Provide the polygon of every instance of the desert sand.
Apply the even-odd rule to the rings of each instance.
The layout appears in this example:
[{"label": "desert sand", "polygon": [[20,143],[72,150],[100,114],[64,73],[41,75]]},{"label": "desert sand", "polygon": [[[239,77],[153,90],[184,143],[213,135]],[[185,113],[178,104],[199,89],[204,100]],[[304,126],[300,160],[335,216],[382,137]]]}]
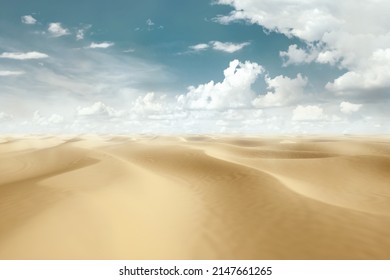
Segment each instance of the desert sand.
[{"label": "desert sand", "polygon": [[297,137],[165,136],[7,136],[0,136],[0,259],[390,259],[390,139],[385,137]]}]

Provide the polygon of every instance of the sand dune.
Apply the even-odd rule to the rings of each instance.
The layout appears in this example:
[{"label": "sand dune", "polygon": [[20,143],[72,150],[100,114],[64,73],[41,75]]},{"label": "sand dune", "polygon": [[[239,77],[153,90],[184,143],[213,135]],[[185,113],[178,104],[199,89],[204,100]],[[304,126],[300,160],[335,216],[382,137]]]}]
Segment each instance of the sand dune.
[{"label": "sand dune", "polygon": [[253,137],[241,138],[203,135],[195,136],[91,136],[31,137],[1,137],[0,145],[0,259],[390,259],[390,139],[377,137],[366,138],[360,137]]}]

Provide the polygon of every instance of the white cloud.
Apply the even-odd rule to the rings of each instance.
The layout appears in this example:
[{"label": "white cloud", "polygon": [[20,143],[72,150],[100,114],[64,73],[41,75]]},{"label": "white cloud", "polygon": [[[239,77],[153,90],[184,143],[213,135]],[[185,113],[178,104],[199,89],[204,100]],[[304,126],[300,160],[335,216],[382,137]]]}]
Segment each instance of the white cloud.
[{"label": "white cloud", "polygon": [[150,18],[148,20],[147,18],[146,24],[151,27],[152,26],[156,25],[155,24]]},{"label": "white cloud", "polygon": [[9,114],[2,112],[0,112],[0,121],[8,121],[13,119],[13,116]]},{"label": "white cloud", "polygon": [[230,42],[211,41],[210,43],[211,47],[215,50],[221,51],[229,53],[233,53],[238,51],[249,45],[251,43],[247,42],[237,44]]},{"label": "white cloud", "polygon": [[163,102],[166,97],[165,95],[160,96],[156,96],[154,92],[149,92],[151,93],[148,93],[144,96],[139,96],[135,101],[130,111],[140,115],[158,113],[160,113],[164,111],[164,106]]},{"label": "white cloud", "polygon": [[33,117],[33,121],[39,123],[44,119],[41,115],[39,111],[35,111]]},{"label": "white cloud", "polygon": [[301,106],[303,105],[298,105],[293,111],[292,121],[318,121],[323,120],[327,117],[324,114],[323,108],[313,105]]},{"label": "white cloud", "polygon": [[349,71],[326,85],[326,88],[330,90],[343,93],[345,91],[352,91],[360,89],[371,90],[386,88],[390,88],[390,48],[384,49],[386,50],[381,49],[374,52],[371,57],[367,61],[365,67],[360,67]]},{"label": "white cloud", "polygon": [[21,19],[22,23],[30,25],[33,25],[37,23],[37,21],[33,16],[29,15],[24,15],[26,16],[22,16]]},{"label": "white cloud", "polygon": [[[241,11],[237,11],[237,10],[232,12],[228,15],[219,15],[211,20],[215,21],[213,22],[217,22],[224,25],[227,25],[233,22],[242,21],[240,20],[245,20],[246,18],[245,14]],[[214,1],[217,3],[222,4],[233,5],[233,3],[229,3],[222,1]]]},{"label": "white cloud", "polygon": [[[150,18],[146,20],[147,29],[148,31],[152,31],[154,28],[155,24]],[[161,29],[163,28],[159,28],[157,29]]]},{"label": "white cloud", "polygon": [[285,64],[307,63],[312,62],[332,64],[347,70],[345,74],[328,83],[327,89],[336,92],[342,93],[349,91],[357,94],[390,87],[390,22],[387,17],[390,9],[390,2],[386,0],[370,0],[357,2],[353,0],[337,1],[314,0],[310,1],[291,0],[287,1],[283,0],[216,0],[217,3],[233,6],[235,10],[228,15],[218,16],[215,20],[223,24],[228,24],[234,21],[242,20],[262,26],[267,30],[281,33],[289,37],[296,37],[306,43],[307,49],[300,49],[294,45],[289,47],[289,50],[281,53],[282,57],[286,58]]},{"label": "white cloud", "polygon": [[11,71],[5,70],[1,71],[0,69],[0,76],[18,76],[24,74],[24,72],[22,71]]},{"label": "white cloud", "polygon": [[283,51],[280,52],[280,56],[285,59],[284,66],[287,66],[291,64],[294,64],[309,63],[316,59],[316,54],[314,53],[309,53],[306,51],[300,48],[295,44],[294,45],[290,45],[287,52]]},{"label": "white cloud", "polygon": [[209,48],[209,45],[208,44],[200,43],[202,44],[197,44],[189,47],[191,50],[196,51],[200,51],[205,50]]},{"label": "white cloud", "polygon": [[252,101],[253,105],[258,108],[267,107],[282,106],[287,105],[302,98],[304,93],[304,89],[306,86],[308,81],[306,77],[302,77],[299,73],[296,78],[292,78],[286,77],[281,75],[274,78],[273,79],[267,76],[265,77],[265,81],[267,85],[267,88],[273,90],[269,91],[264,95],[259,96]]},{"label": "white cloud", "polygon": [[224,120],[217,120],[215,124],[218,126],[228,126],[229,124],[230,123]]},{"label": "white cloud", "polygon": [[90,48],[94,49],[97,48],[105,48],[103,49],[108,48],[114,46],[114,43],[112,42],[106,42],[98,43],[92,42],[89,47]]},{"label": "white cloud", "polygon": [[86,25],[81,28],[77,30],[76,36],[76,40],[83,40],[85,36],[85,32],[93,26],[91,25]]},{"label": "white cloud", "polygon": [[64,121],[64,117],[60,115],[56,114],[52,114],[48,119],[48,122],[51,123],[55,124],[62,123]]},{"label": "white cloud", "polygon": [[196,87],[192,86],[187,89],[189,90],[185,95],[181,95],[177,97],[178,104],[183,107],[194,109],[214,109],[233,108],[251,106],[251,101],[255,95],[251,88],[251,87],[256,80],[258,75],[265,71],[261,65],[247,61],[242,63],[237,60],[230,61],[230,63],[228,68],[224,70],[224,81],[217,83],[211,81],[208,83],[199,85]]},{"label": "white cloud", "polygon": [[324,50],[326,51],[322,51],[318,52],[317,56],[315,60],[317,62],[321,64],[326,64],[335,65],[340,59],[340,55],[338,51],[332,50]]},{"label": "white cloud", "polygon": [[241,120],[245,118],[244,114],[241,111],[243,110],[230,109],[222,113],[222,115],[224,118],[224,119],[232,121],[239,120]]},{"label": "white cloud", "polygon": [[35,111],[34,114],[33,118],[33,122],[39,125],[45,126],[50,125],[57,125],[63,122],[64,121],[64,117],[58,114],[53,114],[48,117],[41,115],[42,114],[38,111]]},{"label": "white cloud", "polygon": [[83,40],[85,35],[84,33],[85,33],[84,29],[78,29],[76,35],[76,40]]},{"label": "white cloud", "polygon": [[210,41],[208,44],[204,43],[202,43],[190,46],[189,49],[196,52],[203,51],[208,49],[212,49],[218,51],[226,52],[229,53],[233,53],[238,51],[251,44],[248,42],[238,43],[226,42],[214,41]]},{"label": "white cloud", "polygon": [[[323,0],[306,1],[292,0],[287,2],[283,0],[267,0],[263,1],[251,0],[217,0],[217,3],[231,5],[236,9],[229,16],[219,16],[216,20],[221,23],[227,24],[233,21],[242,20],[246,20],[254,24],[258,24],[269,30],[282,33],[290,37],[295,36],[306,41],[311,41],[320,40],[324,33],[332,31],[342,23],[343,21],[329,12],[342,5],[336,2],[329,4]],[[328,8],[332,8],[330,11]]]},{"label": "white cloud", "polygon": [[55,23],[50,23],[48,29],[49,33],[54,37],[59,37],[67,35],[71,34],[70,33],[68,29],[62,27],[61,23],[57,22],[53,22]]},{"label": "white cloud", "polygon": [[85,116],[106,117],[110,117],[110,118],[123,116],[125,112],[121,111],[118,111],[100,101],[99,101],[90,106],[77,108],[77,114],[80,116]]},{"label": "white cloud", "polygon": [[345,114],[351,114],[360,110],[363,105],[361,104],[356,104],[344,101],[340,103],[340,111]]},{"label": "white cloud", "polygon": [[47,58],[49,57],[47,54],[34,51],[32,52],[28,52],[24,53],[18,52],[5,52],[1,54],[0,53],[0,58],[5,58],[19,60],[23,60],[38,59]]}]

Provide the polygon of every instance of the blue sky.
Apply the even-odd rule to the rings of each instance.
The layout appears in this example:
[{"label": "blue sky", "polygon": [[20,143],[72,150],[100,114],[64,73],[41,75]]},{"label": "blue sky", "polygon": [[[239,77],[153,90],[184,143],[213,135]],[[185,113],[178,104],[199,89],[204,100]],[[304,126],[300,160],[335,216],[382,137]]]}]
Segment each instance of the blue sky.
[{"label": "blue sky", "polygon": [[0,131],[7,133],[34,133],[38,132],[75,133],[91,132],[106,133],[310,133],[388,133],[389,121],[388,105],[390,82],[390,47],[389,22],[384,11],[390,8],[386,1],[369,1],[357,4],[350,0],[343,2],[318,0],[308,1],[200,0],[91,1],[10,1],[0,0]]}]

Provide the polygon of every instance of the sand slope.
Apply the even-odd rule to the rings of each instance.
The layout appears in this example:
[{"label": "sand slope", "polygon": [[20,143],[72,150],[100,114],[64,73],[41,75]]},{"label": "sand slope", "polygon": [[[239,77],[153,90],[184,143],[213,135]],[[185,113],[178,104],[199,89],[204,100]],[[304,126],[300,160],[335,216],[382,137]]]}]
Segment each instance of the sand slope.
[{"label": "sand slope", "polygon": [[390,259],[390,140],[385,138],[304,138],[300,137],[270,138],[243,138],[208,136],[154,137],[103,137],[82,136],[78,137],[2,137],[0,144],[0,259]]}]

